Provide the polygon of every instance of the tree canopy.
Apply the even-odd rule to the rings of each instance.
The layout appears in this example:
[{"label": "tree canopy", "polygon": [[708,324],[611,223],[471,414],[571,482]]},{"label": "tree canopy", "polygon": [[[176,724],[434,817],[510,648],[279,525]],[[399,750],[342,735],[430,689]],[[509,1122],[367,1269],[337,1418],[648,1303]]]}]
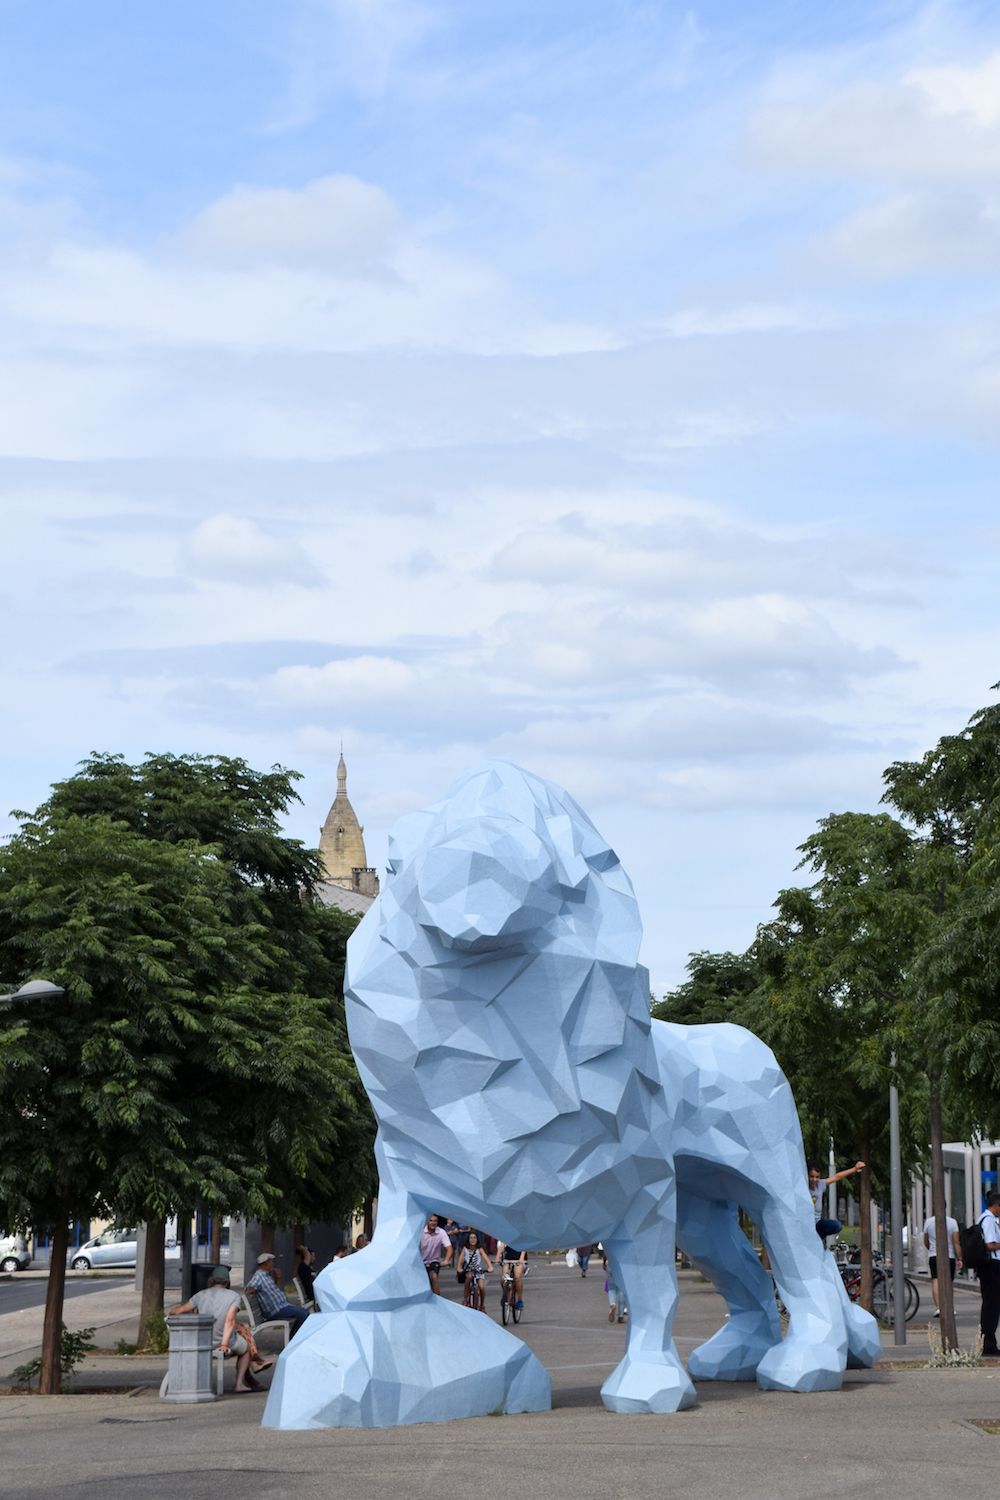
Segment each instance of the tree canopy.
[{"label": "tree canopy", "polygon": [[135,767],[116,756],[94,756],[30,817],[0,853],[0,946],[10,984],[40,973],[66,988],[66,996],[0,1015],[0,1080],[8,1106],[0,1120],[0,1212],[9,1224],[53,1225],[110,1211],[133,1222],[201,1205],[284,1222],[342,1216],[374,1190],[373,1121],[347,1044],[342,991],[345,943],[354,920],[315,901],[319,857],[281,834],[277,819],[294,797],[293,774],[276,767],[265,774],[223,757],[151,756]]}]

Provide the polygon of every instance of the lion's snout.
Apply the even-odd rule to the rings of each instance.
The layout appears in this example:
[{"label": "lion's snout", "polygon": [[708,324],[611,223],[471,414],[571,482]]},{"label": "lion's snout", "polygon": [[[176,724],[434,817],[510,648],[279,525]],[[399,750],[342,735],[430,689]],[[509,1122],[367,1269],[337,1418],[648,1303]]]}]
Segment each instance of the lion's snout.
[{"label": "lion's snout", "polygon": [[517,945],[529,934],[538,935],[560,911],[561,898],[550,849],[531,829],[522,824],[486,818],[453,830],[419,855],[414,867],[418,922],[446,946],[471,953]]}]

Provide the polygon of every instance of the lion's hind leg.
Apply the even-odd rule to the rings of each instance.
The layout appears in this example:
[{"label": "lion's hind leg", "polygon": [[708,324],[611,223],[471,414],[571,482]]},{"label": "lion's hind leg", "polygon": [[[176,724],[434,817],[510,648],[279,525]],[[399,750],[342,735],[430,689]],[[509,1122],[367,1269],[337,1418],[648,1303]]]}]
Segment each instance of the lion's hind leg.
[{"label": "lion's hind leg", "polygon": [[[771,1281],[739,1225],[736,1206],[728,1200],[711,1198],[685,1190],[683,1165],[678,1161],[678,1245],[723,1296],[729,1309],[729,1318],[711,1339],[697,1348],[688,1359],[688,1373],[696,1380],[752,1380],[767,1352],[782,1339]],[[699,1164],[699,1171],[704,1177],[704,1164]]]}]

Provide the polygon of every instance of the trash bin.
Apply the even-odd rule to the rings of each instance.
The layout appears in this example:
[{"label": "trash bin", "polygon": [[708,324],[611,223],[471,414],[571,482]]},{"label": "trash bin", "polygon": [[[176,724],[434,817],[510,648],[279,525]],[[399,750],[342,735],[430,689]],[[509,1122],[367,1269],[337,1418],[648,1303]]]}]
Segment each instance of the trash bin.
[{"label": "trash bin", "polygon": [[192,1284],[191,1291],[192,1295],[207,1288],[216,1262],[192,1262],[191,1270],[192,1276]]},{"label": "trash bin", "polygon": [[190,1404],[211,1401],[216,1398],[211,1386],[213,1350],[213,1330],[214,1320],[210,1315],[184,1314],[166,1318],[169,1334],[169,1362],[167,1376],[161,1388],[161,1398],[171,1402]]}]

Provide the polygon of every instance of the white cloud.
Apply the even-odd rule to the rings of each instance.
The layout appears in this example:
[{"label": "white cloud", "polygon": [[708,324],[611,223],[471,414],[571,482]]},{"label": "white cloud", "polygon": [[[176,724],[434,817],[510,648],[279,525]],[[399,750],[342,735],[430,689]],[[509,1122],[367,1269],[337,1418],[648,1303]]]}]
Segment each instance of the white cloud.
[{"label": "white cloud", "polygon": [[538,314],[489,262],[455,251],[431,228],[405,221],[388,195],[374,184],[344,175],[317,179],[297,189],[239,186],[211,203],[175,235],[144,248],[44,231],[44,215],[31,216],[31,254],[13,260],[0,285],[0,328],[8,348],[85,351],[99,355],[135,349],[327,352],[351,352],[403,348],[545,355],[615,346],[616,337],[595,323]]},{"label": "white cloud", "polygon": [[399,211],[384,191],[355,177],[343,174],[314,180],[300,189],[237,186],[209,205],[181,230],[173,243],[185,253],[197,259],[244,266],[266,263],[282,265],[315,265],[330,271],[358,274],[385,274],[386,258],[400,220]]},{"label": "white cloud", "polygon": [[255,521],[228,514],[207,517],[185,538],[180,551],[180,567],[190,575],[204,579],[250,585],[286,583],[315,586],[323,582],[323,574],[297,542],[268,534]]},{"label": "white cloud", "polygon": [[995,275],[1000,265],[1000,194],[944,191],[900,193],[864,209],[841,222],[828,240],[833,252],[861,276],[876,278],[889,278],[925,272],[938,275],[980,269]]},{"label": "white cloud", "polygon": [[943,115],[969,116],[984,130],[1000,126],[1000,51],[996,51],[978,64],[913,68],[905,77],[905,82],[912,83],[924,93],[931,108]]},{"label": "white cloud", "polygon": [[262,687],[265,694],[282,702],[302,707],[338,707],[345,701],[353,704],[411,693],[417,683],[416,673],[407,664],[389,657],[363,655],[357,657],[329,662],[320,667],[298,665],[281,668],[264,680]]},{"label": "white cloud", "polygon": [[749,122],[749,143],[759,159],[770,165],[793,169],[814,178],[819,173],[907,182],[995,181],[1000,168],[1000,109],[996,105],[995,79],[1000,76],[999,51],[980,64],[906,70],[893,79],[859,81],[832,92],[822,89],[816,98],[817,79],[810,74],[806,81],[812,93],[809,98],[764,104]]},{"label": "white cloud", "polygon": [[622,691],[660,691],[670,683],[697,682],[730,689],[748,680],[767,684],[773,693],[841,694],[851,680],[898,669],[903,663],[890,648],[859,646],[839,631],[822,613],[805,602],[781,596],[763,595],[680,606],[643,600],[624,602],[599,610],[591,606],[519,614],[499,623],[500,639],[492,666],[509,681],[531,682],[541,688],[618,688]]}]

